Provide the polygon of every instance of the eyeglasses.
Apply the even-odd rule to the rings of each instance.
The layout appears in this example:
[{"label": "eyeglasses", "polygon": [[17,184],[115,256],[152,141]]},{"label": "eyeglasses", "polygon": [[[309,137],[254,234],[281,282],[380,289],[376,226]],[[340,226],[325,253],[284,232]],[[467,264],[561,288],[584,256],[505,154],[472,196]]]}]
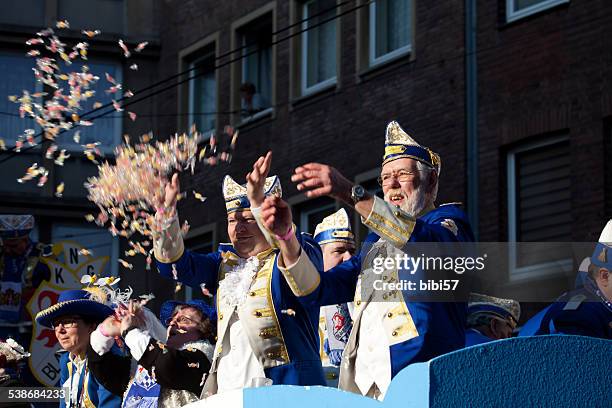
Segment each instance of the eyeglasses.
[{"label": "eyeglasses", "polygon": [[173,321],[180,325],[195,324],[200,324],[200,322],[194,320],[186,316],[182,315],[177,317],[176,316],[168,319],[167,318],[166,325],[170,325]]},{"label": "eyeglasses", "polygon": [[377,178],[378,182],[381,186],[386,186],[392,183],[392,181],[394,178],[401,182],[407,182],[412,180],[420,170],[410,170],[402,169],[402,170],[391,172],[393,173],[383,173]]},{"label": "eyeglasses", "polygon": [[55,330],[59,329],[61,325],[64,329],[69,329],[77,327],[80,320],[81,319],[67,319],[58,321],[52,323],[52,328]]}]

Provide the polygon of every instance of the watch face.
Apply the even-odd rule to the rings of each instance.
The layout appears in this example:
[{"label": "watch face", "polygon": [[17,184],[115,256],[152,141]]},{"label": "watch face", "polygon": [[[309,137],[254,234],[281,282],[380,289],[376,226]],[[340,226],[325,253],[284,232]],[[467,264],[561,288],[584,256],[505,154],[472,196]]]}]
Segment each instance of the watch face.
[{"label": "watch face", "polygon": [[364,197],[365,192],[364,188],[361,185],[357,185],[353,187],[352,196],[354,197],[352,197],[354,201],[358,201]]}]

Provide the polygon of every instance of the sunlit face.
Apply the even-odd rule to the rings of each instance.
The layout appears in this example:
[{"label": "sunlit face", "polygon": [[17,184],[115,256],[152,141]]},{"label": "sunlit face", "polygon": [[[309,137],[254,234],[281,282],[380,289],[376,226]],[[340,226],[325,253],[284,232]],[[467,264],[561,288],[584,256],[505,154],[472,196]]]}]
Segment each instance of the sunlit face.
[{"label": "sunlit face", "polygon": [[329,242],[331,243],[323,244],[321,247],[323,254],[324,268],[326,271],[349,259],[354,255],[355,251],[355,245],[345,242]]},{"label": "sunlit face", "polygon": [[604,268],[600,268],[595,279],[598,287],[603,295],[608,301],[612,302],[612,273]]},{"label": "sunlit face", "polygon": [[11,256],[19,256],[24,255],[29,245],[30,241],[28,237],[20,237],[18,238],[12,238],[4,239],[2,243],[3,251],[6,255]]},{"label": "sunlit face", "polygon": [[263,234],[259,228],[255,219],[250,210],[240,210],[232,212],[227,216],[228,228],[228,235],[238,255],[245,258],[255,255],[270,247]]},{"label": "sunlit face", "polygon": [[90,334],[91,334],[97,325],[84,322],[78,315],[65,315],[67,316],[62,316],[53,321],[53,326],[56,337],[58,340],[61,347],[72,354],[77,355],[84,353],[89,343]]},{"label": "sunlit face", "polygon": [[428,202],[433,186],[426,184],[428,180],[428,173],[419,170],[417,166],[417,161],[409,158],[400,158],[387,163],[383,166],[381,173],[381,182],[385,200],[407,212],[411,215],[416,216],[431,203]]},{"label": "sunlit face", "polygon": [[199,327],[202,321],[202,314],[196,309],[192,307],[188,306],[178,306],[171,319],[168,325],[183,330],[188,331],[195,328]]}]

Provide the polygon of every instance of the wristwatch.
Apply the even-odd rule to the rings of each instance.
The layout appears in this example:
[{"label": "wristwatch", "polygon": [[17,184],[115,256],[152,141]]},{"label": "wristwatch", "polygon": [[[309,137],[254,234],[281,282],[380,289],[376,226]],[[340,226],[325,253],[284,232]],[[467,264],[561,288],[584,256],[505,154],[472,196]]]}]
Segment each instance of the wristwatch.
[{"label": "wristwatch", "polygon": [[122,331],[121,336],[121,337],[125,339],[125,338],[130,331],[137,328],[137,326],[133,325],[129,327]]},{"label": "wristwatch", "polygon": [[366,194],[366,191],[363,186],[362,186],[358,184],[352,187],[351,192],[351,198],[353,202],[353,204],[355,204],[364,199]]}]

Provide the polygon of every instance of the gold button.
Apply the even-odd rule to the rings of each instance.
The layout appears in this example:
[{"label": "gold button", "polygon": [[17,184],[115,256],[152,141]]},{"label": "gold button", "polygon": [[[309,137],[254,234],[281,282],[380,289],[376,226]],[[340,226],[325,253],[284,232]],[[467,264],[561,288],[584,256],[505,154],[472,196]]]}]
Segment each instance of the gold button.
[{"label": "gold button", "polygon": [[385,275],[382,277],[383,281],[386,281],[387,280],[387,276]]},{"label": "gold button", "polygon": [[271,352],[267,352],[269,353],[266,353],[266,356],[271,359],[275,356],[275,353]]},{"label": "gold button", "polygon": [[388,295],[387,294],[383,294],[383,296],[382,296],[385,301],[388,297]]},{"label": "gold button", "polygon": [[387,315],[388,318],[392,318],[393,317],[393,313],[389,312]]},{"label": "gold button", "polygon": [[255,297],[255,292],[254,291],[250,291],[249,294],[249,296],[253,297],[254,295]]},{"label": "gold button", "polygon": [[257,317],[261,317],[262,315],[262,313],[261,312],[256,310],[257,311],[253,311],[253,316]]},{"label": "gold button", "polygon": [[223,314],[221,314],[223,313],[219,314],[219,320],[223,320]]},{"label": "gold button", "polygon": [[395,329],[392,333],[392,336],[397,336],[398,334],[398,333]]},{"label": "gold button", "polygon": [[358,307],[361,303],[361,301],[359,300],[355,302]]}]

